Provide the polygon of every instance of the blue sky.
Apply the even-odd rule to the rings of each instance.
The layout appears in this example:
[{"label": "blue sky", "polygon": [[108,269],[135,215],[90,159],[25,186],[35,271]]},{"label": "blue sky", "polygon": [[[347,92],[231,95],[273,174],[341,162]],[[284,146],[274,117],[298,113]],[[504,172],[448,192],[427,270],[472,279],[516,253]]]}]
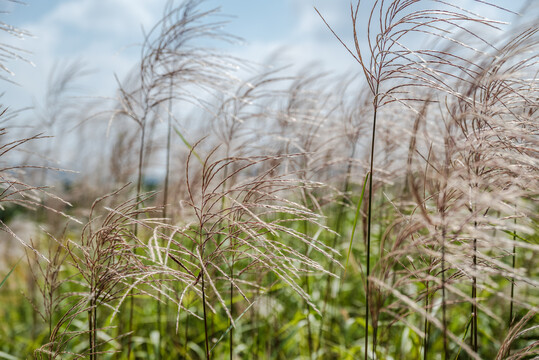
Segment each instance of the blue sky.
[{"label": "blue sky", "polygon": [[[80,60],[91,72],[81,85],[86,95],[97,96],[111,96],[115,86],[114,73],[121,79],[136,64],[139,54],[137,45],[142,41],[142,27],[148,29],[160,18],[165,0],[26,0],[27,5],[21,5],[4,0],[0,0],[0,10],[6,10],[9,14],[0,14],[0,20],[29,31],[35,36],[24,40],[8,38],[3,33],[0,40],[31,52],[28,57],[36,67],[20,62],[12,62],[8,64],[11,70],[17,74],[13,78],[20,86],[2,83],[5,93],[3,102],[20,107],[30,105],[42,96],[46,85],[48,73],[55,63],[65,64],[70,61]],[[207,0],[204,6],[208,8],[220,7],[223,14],[230,15],[230,23],[224,30],[244,39],[245,43],[228,45],[226,50],[231,54],[256,62],[262,62],[277,51],[284,54],[283,63],[290,63],[299,68],[316,62],[326,69],[344,73],[356,68],[352,58],[334,38],[313,9],[315,5],[344,40],[351,40],[349,13],[350,0]],[[495,3],[518,11],[524,2],[523,0],[499,0]],[[504,17],[494,8],[481,7],[481,15],[493,18]],[[471,0],[463,0],[459,3],[472,9],[479,8],[480,4]],[[364,0],[365,9],[371,1]]]},{"label": "blue sky", "polygon": [[[45,90],[48,73],[56,62],[82,61],[93,74],[84,81],[85,92],[95,95],[111,95],[115,82],[113,74],[117,74],[120,79],[136,64],[139,55],[138,46],[142,39],[142,27],[147,30],[160,18],[166,0],[28,0],[26,6],[0,0],[0,4],[8,7],[9,14],[1,14],[1,20],[31,32],[35,37],[23,39],[1,39],[31,52],[27,57],[34,63],[36,67],[20,62],[10,62],[8,67],[16,74],[13,78],[20,86],[1,84],[7,87],[4,102],[20,106],[31,105],[32,97],[39,98]],[[319,62],[336,69],[353,67],[352,59],[342,51],[313,9],[314,5],[318,5],[330,20],[339,20],[336,6],[307,0],[294,1],[278,0],[267,1],[257,0],[234,0],[222,1],[210,0],[203,5],[208,8],[219,7],[229,23],[224,30],[245,40],[241,43],[227,45],[226,51],[254,62],[261,62],[278,50],[288,53],[283,60],[300,66],[314,62]],[[334,21],[336,27],[343,25],[341,21]]]}]

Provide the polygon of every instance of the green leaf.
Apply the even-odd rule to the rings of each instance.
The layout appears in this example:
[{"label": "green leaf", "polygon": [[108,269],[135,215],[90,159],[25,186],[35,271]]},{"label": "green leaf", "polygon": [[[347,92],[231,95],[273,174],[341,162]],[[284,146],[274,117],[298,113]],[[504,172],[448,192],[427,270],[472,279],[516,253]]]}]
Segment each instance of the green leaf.
[{"label": "green leaf", "polygon": [[[2,287],[7,280],[10,275],[11,275],[15,268],[21,260],[23,258],[21,257],[13,267],[4,278],[0,283],[0,288],[2,288]],[[1,356],[1,352],[0,354]]]},{"label": "green leaf", "polygon": [[[213,350],[222,339],[229,333],[233,326],[232,323],[227,329],[215,343],[210,350],[211,353]],[[245,313],[254,305],[256,301],[253,301],[238,317],[236,320],[236,322],[240,320]]]},{"label": "green leaf", "polygon": [[507,230],[502,230],[503,232],[512,236],[518,239],[527,243],[533,244],[532,243],[532,242],[527,239],[524,238],[520,236],[515,232]]},{"label": "green leaf", "polygon": [[[468,320],[466,325],[464,334],[463,334],[462,338],[463,342],[465,340],[469,329],[472,321],[473,317],[471,314]],[[459,357],[461,352],[461,348],[459,345],[459,348],[455,358],[455,360],[458,360]]]},{"label": "green leaf", "polygon": [[183,142],[195,156],[199,161],[202,165],[204,163],[201,158],[197,153],[198,152],[194,151],[192,146],[178,129],[174,126],[174,130],[179,137],[180,137]]},{"label": "green leaf", "polygon": [[344,279],[348,265],[349,259],[352,249],[353,241],[356,229],[360,211],[361,206],[363,201],[366,188],[367,181],[370,174],[371,173],[367,172],[362,189],[362,191],[359,199],[357,205],[356,210],[353,227],[348,250],[345,267],[344,270],[343,279]]},{"label": "green leaf", "polygon": [[0,351],[0,359],[17,360],[19,360],[19,358],[4,352]]}]

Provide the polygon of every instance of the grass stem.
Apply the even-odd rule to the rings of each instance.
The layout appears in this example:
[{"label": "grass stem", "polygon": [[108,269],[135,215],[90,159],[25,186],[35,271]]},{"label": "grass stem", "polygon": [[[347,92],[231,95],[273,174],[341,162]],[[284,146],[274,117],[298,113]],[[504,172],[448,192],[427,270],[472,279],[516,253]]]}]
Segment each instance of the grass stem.
[{"label": "grass stem", "polygon": [[379,82],[377,82],[376,89],[374,96],[373,105],[374,109],[371,142],[371,146],[369,175],[369,190],[367,224],[366,267],[366,290],[365,294],[366,300],[365,323],[365,349],[364,356],[365,360],[369,359],[368,358],[369,321],[370,303],[370,278],[371,236],[372,203],[373,193],[374,161],[375,142],[378,102]]}]

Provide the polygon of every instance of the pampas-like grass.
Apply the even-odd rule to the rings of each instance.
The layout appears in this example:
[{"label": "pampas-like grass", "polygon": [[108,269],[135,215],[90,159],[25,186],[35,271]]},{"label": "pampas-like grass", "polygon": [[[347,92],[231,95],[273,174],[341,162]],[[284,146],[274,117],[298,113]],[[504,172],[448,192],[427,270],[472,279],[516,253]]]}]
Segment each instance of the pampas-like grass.
[{"label": "pampas-like grass", "polygon": [[[235,319],[225,300],[224,291],[228,291],[228,286],[219,285],[224,281],[249,304],[252,300],[249,294],[259,288],[255,274],[270,271],[291,288],[311,306],[318,311],[296,279],[301,273],[328,272],[322,266],[299,251],[300,245],[307,246],[334,261],[335,254],[333,250],[314,238],[297,231],[286,225],[296,221],[304,221],[324,229],[317,215],[292,200],[291,195],[305,187],[318,185],[292,178],[279,170],[288,160],[301,155],[262,156],[254,157],[232,157],[211,161],[212,151],[202,164],[196,162],[191,164],[191,155],[186,170],[186,178],[190,199],[184,204],[193,211],[194,219],[192,224],[176,231],[178,235],[170,239],[163,258],[169,257],[187,279],[192,278],[182,292],[179,304],[188,291],[195,291],[201,295],[206,336],[206,357],[210,359],[209,335],[207,326],[209,315],[207,308],[214,311],[215,305],[220,305],[230,319],[231,325],[235,326]],[[200,180],[194,181],[193,170],[200,166]],[[222,266],[231,269],[230,273],[225,272]],[[208,303],[212,297],[216,300],[215,304]],[[221,187],[226,182],[227,188]]]},{"label": "pampas-like grass", "polygon": [[[36,328],[35,356],[45,358],[157,357],[240,358],[284,357],[393,359],[524,358],[536,356],[537,264],[538,129],[537,124],[537,30],[525,22],[502,34],[505,25],[444,1],[380,1],[351,5],[353,43],[348,48],[365,80],[363,88],[356,86],[354,76],[341,80],[308,67],[293,76],[274,65],[241,81],[230,74],[242,62],[199,45],[210,40],[235,40],[221,31],[221,22],[197,0],[180,3],[168,2],[162,20],[145,35],[139,63],[128,80],[121,83],[111,126],[113,153],[96,153],[96,158],[109,158],[113,178],[104,188],[118,187],[132,179],[136,186],[98,199],[92,206],[76,204],[87,225],[47,229],[48,247],[20,238],[41,260],[31,263],[44,303],[31,302],[42,315],[43,324]],[[5,160],[15,150],[43,136],[0,143],[1,177],[0,205],[35,207],[45,205],[40,199],[51,194],[32,180],[33,167]],[[64,92],[52,93],[50,119],[64,112]],[[347,261],[346,278],[334,282],[343,259]],[[143,193],[147,185],[154,185],[163,193],[154,196]],[[186,102],[205,111],[186,116]],[[151,169],[161,174],[155,184],[146,182]],[[207,120],[193,128],[186,118]],[[420,47],[416,36],[423,36],[432,42]],[[369,18],[363,25],[358,18],[364,9]],[[477,5],[486,9],[493,5],[482,0]],[[6,111],[0,118],[12,120]]]},{"label": "pampas-like grass", "polygon": [[[8,74],[11,78],[15,75],[9,68],[9,62],[14,61],[22,61],[32,65],[34,64],[27,58],[28,54],[28,51],[16,46],[12,46],[3,42],[0,45],[0,80],[12,83],[16,83],[7,76]],[[0,24],[0,31],[9,36],[22,39],[33,36],[32,34],[26,30],[16,27],[2,21]],[[17,3],[24,4],[23,2],[13,1]]]},{"label": "pampas-like grass", "polygon": [[[429,226],[433,226],[438,235],[433,238],[439,245],[440,252],[434,256],[440,260],[438,273],[441,277],[443,353],[445,358],[451,356],[447,337],[458,338],[447,329],[447,289],[452,288],[453,277],[468,273],[472,280],[471,314],[471,348],[459,341],[460,345],[473,357],[478,358],[478,306],[477,302],[478,250],[478,240],[475,234],[480,226],[479,222],[486,219],[491,206],[477,207],[477,197],[484,198],[491,191],[492,181],[482,189],[478,189],[480,179],[493,171],[492,166],[483,159],[491,149],[476,148],[485,144],[484,137],[476,138],[480,129],[501,140],[498,129],[493,123],[502,117],[495,111],[497,103],[505,104],[503,96],[513,97],[524,80],[514,81],[504,78],[514,70],[525,69],[535,60],[526,57],[506,70],[503,79],[496,77],[495,87],[480,85],[478,78],[492,75],[504,66],[503,54],[513,53],[519,47],[522,55],[533,44],[533,31],[525,31],[501,49],[500,54],[490,55],[489,51],[498,49],[487,39],[470,30],[473,24],[497,29],[499,24],[454,5],[440,2],[439,7],[425,8],[416,7],[422,1],[376,1],[372,7],[368,21],[365,26],[368,49],[364,50],[360,37],[361,31],[358,26],[359,2],[350,8],[353,27],[354,49],[348,47],[326,22],[329,28],[359,64],[373,97],[373,114],[371,146],[366,256],[366,327],[364,359],[368,359],[369,317],[373,316],[373,358],[376,351],[376,337],[375,314],[371,301],[371,280],[371,226],[373,189],[372,180],[377,175],[373,172],[378,115],[383,106],[396,102],[423,116],[412,104],[423,101],[431,102],[433,93],[440,93],[448,99],[454,98],[458,102],[475,104],[471,116],[478,120],[470,127],[462,127],[462,122],[451,112],[451,119],[446,122],[445,149],[440,150],[442,161],[439,166],[433,167],[437,173],[439,186],[432,195],[437,199],[436,208],[438,213],[435,219],[427,214],[422,203],[417,204],[427,218]],[[474,233],[463,242],[473,244],[471,264],[465,267],[449,251],[456,244],[462,245],[463,232]],[[434,37],[441,43],[447,42],[447,47],[416,49],[407,44],[408,36],[419,33]],[[451,131],[454,123],[464,129],[473,129],[475,136],[472,141],[468,134],[458,142]],[[457,178],[469,178],[469,174],[476,174],[469,182],[465,204]],[[464,217],[460,228],[453,213],[461,206],[468,209],[473,215]],[[483,93],[482,98],[457,88],[467,84]],[[488,64],[468,60],[464,53],[474,56],[481,56]],[[471,154],[463,160],[456,160],[454,156],[468,150]],[[482,43],[487,49],[483,50],[472,45],[467,45],[465,41]],[[468,38],[463,40],[452,29],[461,30]],[[526,133],[512,129],[511,138]],[[482,266],[492,268],[485,262],[492,258],[481,258]],[[424,88],[431,93],[425,98],[419,90]],[[423,358],[427,358],[427,339]],[[378,27],[376,35],[371,35],[374,27]],[[493,260],[496,264],[491,267],[498,268],[502,265]],[[497,157],[502,149],[496,145]],[[526,95],[522,95],[525,107],[527,102]],[[463,162],[461,170],[454,167]],[[427,166],[432,166],[432,160],[428,159]],[[502,172],[509,163],[504,162]],[[430,321],[427,314],[423,313],[425,319]],[[459,269],[451,274],[450,269]],[[506,189],[503,185],[496,190]],[[467,171],[468,176],[464,176],[463,171]],[[424,328],[428,331],[428,321]],[[473,229],[467,225],[473,223]]]},{"label": "pampas-like grass", "polygon": [[[30,210],[35,210],[39,208],[43,208],[49,211],[62,215],[75,221],[77,220],[62,212],[46,205],[42,203],[42,197],[49,197],[57,200],[69,206],[70,204],[48,191],[46,187],[30,185],[24,179],[25,171],[39,169],[51,170],[45,167],[37,165],[27,165],[15,164],[7,159],[9,155],[25,144],[36,140],[48,138],[40,134],[26,138],[14,140],[7,140],[7,130],[3,127],[0,131],[0,139],[5,141],[0,147],[0,160],[2,165],[0,165],[0,208],[3,212],[7,205],[21,206]],[[25,247],[30,249],[38,256],[47,261],[49,260],[27,241],[16,235],[4,222],[0,220],[1,230],[6,232],[12,236]],[[7,109],[3,109],[0,113],[0,118],[6,113]]]},{"label": "pampas-like grass", "polygon": [[[119,84],[119,108],[115,116],[123,115],[136,122],[140,134],[136,188],[137,199],[141,195],[145,172],[145,162],[149,160],[150,135],[157,123],[162,104],[175,100],[197,105],[201,97],[193,94],[223,88],[224,81],[230,79],[225,75],[231,67],[232,60],[197,45],[197,41],[210,38],[231,39],[228,35],[222,33],[218,28],[223,24],[219,22],[201,22],[216,14],[217,10],[204,11],[200,9],[201,0],[186,1],[178,4],[172,0],[167,3],[162,19],[145,35],[141,51],[140,65],[133,74],[134,84],[129,87]],[[168,196],[170,140],[167,140],[166,158],[167,164],[165,204]],[[169,112],[167,124],[167,139],[170,139],[172,130],[171,116]],[[133,305],[131,301],[130,306],[130,329],[132,326],[132,313]],[[137,226],[135,222],[135,236],[137,233]],[[131,342],[128,338],[129,346],[130,354]]]},{"label": "pampas-like grass", "polygon": [[[87,336],[88,348],[78,356],[94,359],[105,353],[101,348],[107,343],[116,340],[113,336],[107,341],[99,340],[96,333],[110,329],[98,324],[98,313],[105,311],[114,315],[130,293],[151,281],[159,272],[147,267],[143,255],[135,255],[135,249],[146,245],[133,234],[133,223],[137,222],[140,226],[145,227],[152,223],[152,219],[136,220],[140,213],[149,214],[158,210],[149,208],[139,208],[140,203],[146,198],[128,200],[112,208],[105,208],[106,212],[100,216],[96,215],[99,205],[105,200],[116,195],[121,189],[96,200],[92,206],[88,222],[83,228],[80,241],[68,241],[58,244],[57,254],[65,253],[63,256],[76,271],[75,275],[67,281],[80,289],[76,292],[60,294],[60,298],[53,303],[63,314],[51,328],[49,342],[39,349],[39,353],[50,358],[60,358],[69,354],[74,341],[80,342],[81,336]],[[45,279],[46,289],[59,291],[62,284],[54,282],[48,275]],[[74,324],[87,314],[87,329],[81,331],[72,329]],[[150,286],[157,294],[159,290],[154,286]],[[47,292],[46,296],[54,296]]]}]

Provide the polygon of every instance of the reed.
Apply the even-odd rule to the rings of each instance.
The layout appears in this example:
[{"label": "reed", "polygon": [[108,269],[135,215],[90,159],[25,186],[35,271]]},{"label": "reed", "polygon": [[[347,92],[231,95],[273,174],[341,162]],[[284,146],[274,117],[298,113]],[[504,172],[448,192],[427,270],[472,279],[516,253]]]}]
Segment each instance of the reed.
[{"label": "reed", "polygon": [[[340,77],[311,66],[295,72],[281,65],[279,53],[260,66],[226,55],[212,47],[239,40],[223,31],[226,22],[202,0],[168,1],[161,19],[144,35],[139,60],[128,77],[120,80],[114,101],[93,102],[89,118],[86,105],[71,102],[71,82],[84,70],[75,63],[53,77],[37,126],[31,127],[38,135],[25,135],[25,113],[9,109],[0,111],[0,234],[7,265],[1,278],[0,355],[49,359],[172,358],[239,359],[266,358],[353,359],[521,359],[537,356],[538,195],[537,54],[539,31],[524,17],[512,27],[481,15],[489,9],[512,13],[488,1],[476,1],[476,12],[452,2],[420,0],[378,0],[350,5],[350,37],[339,34],[321,11],[317,13],[336,38],[335,49],[342,48],[356,61],[359,75]],[[89,125],[94,134],[109,133],[104,146],[80,154],[92,175],[52,176],[50,162],[40,162],[39,155],[67,151],[76,134],[64,124],[78,123],[77,130],[84,137]],[[8,256],[24,255],[10,242],[23,244],[30,266],[12,265]],[[35,294],[20,302],[21,279],[31,279]],[[13,60],[0,44],[0,69]],[[38,235],[26,233],[20,223],[42,227]],[[37,208],[48,215],[37,219],[32,215]],[[48,137],[58,129],[62,137]]]}]

